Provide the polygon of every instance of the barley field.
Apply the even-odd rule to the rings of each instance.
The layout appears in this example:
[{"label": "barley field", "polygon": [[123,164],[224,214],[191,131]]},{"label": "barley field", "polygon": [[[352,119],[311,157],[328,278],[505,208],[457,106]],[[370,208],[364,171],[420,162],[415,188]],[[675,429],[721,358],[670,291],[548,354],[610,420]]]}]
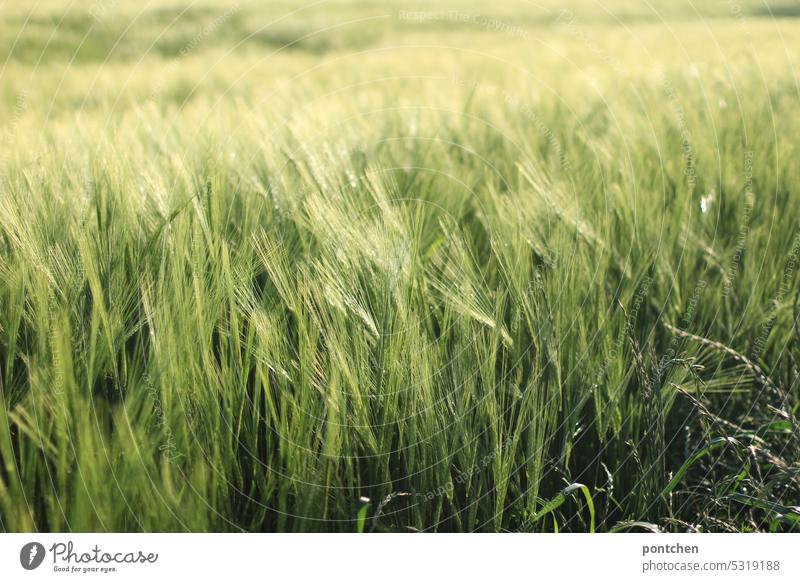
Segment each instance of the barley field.
[{"label": "barley field", "polygon": [[465,532],[797,531],[800,527],[800,211],[800,7],[794,2],[683,0],[412,1],[0,0],[0,475],[0,530],[8,532],[158,531]]}]

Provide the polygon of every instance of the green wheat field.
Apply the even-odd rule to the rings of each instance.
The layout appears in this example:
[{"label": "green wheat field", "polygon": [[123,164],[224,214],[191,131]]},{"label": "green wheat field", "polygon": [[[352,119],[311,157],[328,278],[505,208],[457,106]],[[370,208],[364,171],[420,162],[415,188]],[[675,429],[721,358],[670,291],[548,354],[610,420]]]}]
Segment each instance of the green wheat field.
[{"label": "green wheat field", "polygon": [[800,531],[800,72],[800,7],[795,2],[672,0],[402,1],[0,0],[0,526],[0,531],[671,532]]}]

